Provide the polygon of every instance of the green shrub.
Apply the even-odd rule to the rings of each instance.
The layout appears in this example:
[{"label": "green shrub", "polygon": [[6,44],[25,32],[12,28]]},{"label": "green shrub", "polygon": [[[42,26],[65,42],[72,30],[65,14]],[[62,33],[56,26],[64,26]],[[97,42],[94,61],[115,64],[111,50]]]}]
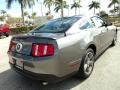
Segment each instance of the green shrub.
[{"label": "green shrub", "polygon": [[21,34],[26,33],[33,29],[34,28],[36,27],[34,26],[30,26],[32,27],[21,27],[11,28],[10,31],[11,34]]},{"label": "green shrub", "polygon": [[120,17],[112,17],[108,16],[110,17],[103,17],[103,19],[107,22],[112,22],[115,26],[120,27]]}]

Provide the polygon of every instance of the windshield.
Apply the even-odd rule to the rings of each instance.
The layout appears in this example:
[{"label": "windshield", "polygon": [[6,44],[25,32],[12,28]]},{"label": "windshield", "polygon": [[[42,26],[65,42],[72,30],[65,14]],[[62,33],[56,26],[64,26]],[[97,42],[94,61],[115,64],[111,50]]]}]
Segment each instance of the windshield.
[{"label": "windshield", "polygon": [[62,33],[69,29],[73,24],[81,18],[82,17],[63,17],[65,18],[60,18],[51,20],[41,26],[38,27],[31,31],[29,32],[32,33]]}]

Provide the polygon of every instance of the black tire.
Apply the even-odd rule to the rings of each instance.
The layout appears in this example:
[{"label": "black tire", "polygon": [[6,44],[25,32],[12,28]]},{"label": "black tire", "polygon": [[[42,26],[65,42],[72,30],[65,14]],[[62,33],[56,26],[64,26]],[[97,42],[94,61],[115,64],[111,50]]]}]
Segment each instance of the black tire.
[{"label": "black tire", "polygon": [[5,33],[5,36],[8,37],[9,35],[9,33]]},{"label": "black tire", "polygon": [[[77,76],[79,76],[79,77],[84,79],[88,78],[91,75],[92,72],[94,67],[94,62],[95,62],[95,55],[93,49],[89,48],[86,50],[86,52],[81,62],[81,64]],[[91,57],[91,60],[89,56],[89,63],[88,60],[86,60],[88,55],[90,55],[90,54],[94,56]],[[90,71],[88,71],[88,73],[87,73],[87,69],[90,69]],[[90,67],[90,63],[91,63],[91,67]],[[87,65],[87,66],[86,66]],[[86,67],[86,68],[85,67]],[[86,70],[85,70],[86,69]]]},{"label": "black tire", "polygon": [[111,46],[115,46],[117,41],[117,31],[113,39]]}]

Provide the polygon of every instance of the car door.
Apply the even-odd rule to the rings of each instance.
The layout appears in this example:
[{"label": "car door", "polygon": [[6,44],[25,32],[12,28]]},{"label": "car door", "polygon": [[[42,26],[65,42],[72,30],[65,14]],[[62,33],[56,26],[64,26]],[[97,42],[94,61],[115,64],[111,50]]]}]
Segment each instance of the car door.
[{"label": "car door", "polygon": [[104,22],[100,17],[96,16],[95,16],[91,18],[95,25],[96,31],[99,32],[100,45],[98,46],[100,46],[100,50],[104,50],[107,46],[109,41],[109,37],[108,28],[104,26],[103,27]]},{"label": "car door", "polygon": [[[95,44],[97,48],[97,51],[101,50],[100,49],[100,36],[99,36],[101,32],[100,30],[96,30],[96,28],[93,22],[90,18],[87,18],[87,20],[83,20],[82,24],[80,24],[80,30],[88,31],[87,32],[85,39],[87,36],[87,39],[90,39],[85,41],[88,41],[88,43],[92,43],[91,42]],[[89,34],[88,35],[88,33],[89,33]]]}]

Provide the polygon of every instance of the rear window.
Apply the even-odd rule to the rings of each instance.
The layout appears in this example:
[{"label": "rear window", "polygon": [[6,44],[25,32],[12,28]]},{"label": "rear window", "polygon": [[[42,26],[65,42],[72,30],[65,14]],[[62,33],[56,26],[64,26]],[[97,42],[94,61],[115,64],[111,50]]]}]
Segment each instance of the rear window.
[{"label": "rear window", "polygon": [[63,17],[65,18],[60,18],[51,20],[41,26],[38,27],[31,31],[29,32],[32,33],[61,33],[66,31],[77,21],[82,17]]}]

